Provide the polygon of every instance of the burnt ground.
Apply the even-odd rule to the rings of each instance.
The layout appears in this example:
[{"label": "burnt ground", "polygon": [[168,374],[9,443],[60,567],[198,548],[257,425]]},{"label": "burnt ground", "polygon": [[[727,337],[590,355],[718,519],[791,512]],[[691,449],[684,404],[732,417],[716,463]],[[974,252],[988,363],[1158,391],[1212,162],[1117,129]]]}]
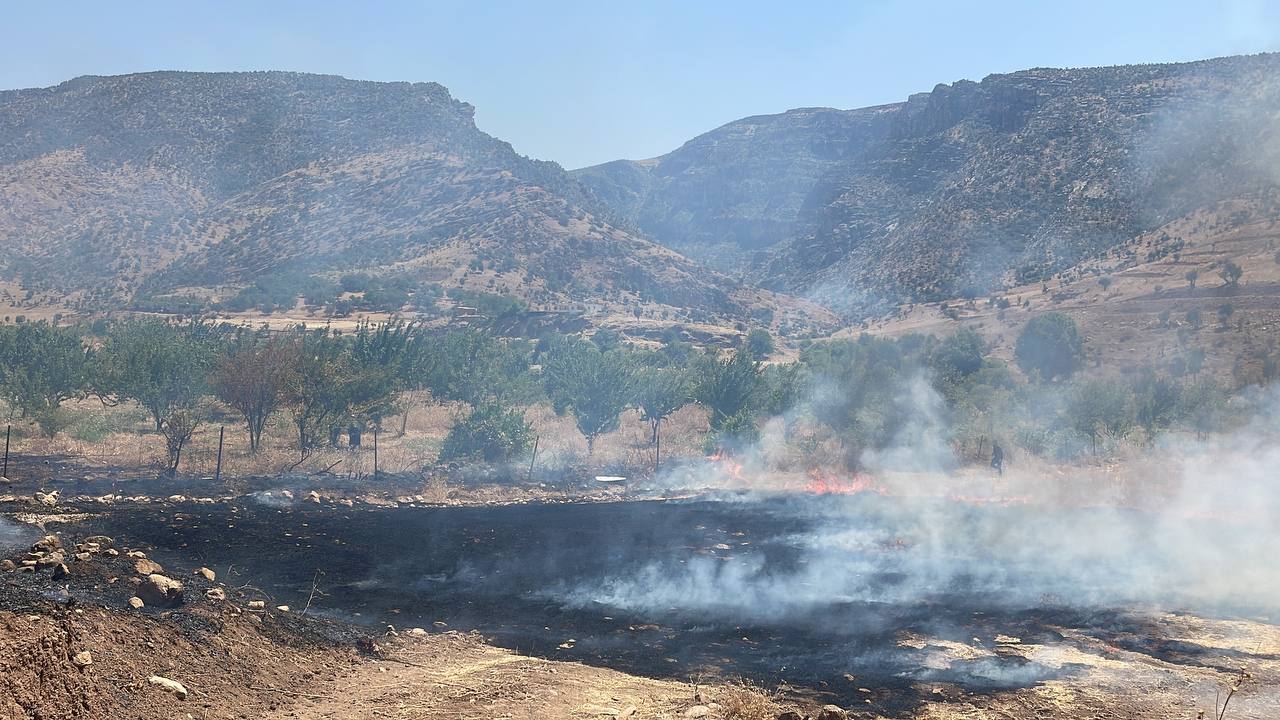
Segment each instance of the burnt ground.
[{"label": "burnt ground", "polygon": [[[824,565],[811,546],[815,526],[827,521],[805,503],[832,504],[833,498],[814,500],[634,502],[476,507],[349,507],[260,496],[229,503],[156,503],[96,508],[73,526],[76,535],[108,534],[123,546],[144,547],[162,564],[207,565],[244,600],[259,598],[330,618],[327,642],[350,642],[352,626],[380,633],[386,626],[479,631],[492,642],[530,656],[581,662],[657,678],[744,677],[767,686],[786,685],[814,690],[827,700],[893,715],[910,714],[941,698],[995,698],[1020,690],[1077,682],[1091,675],[1093,658],[1122,654],[1195,672],[1223,675],[1277,658],[1267,652],[1210,646],[1173,633],[1158,608],[1147,605],[1061,605],[1051,592],[1034,604],[1008,597],[986,577],[948,576],[946,586],[914,587],[913,570],[890,534],[856,542],[850,563],[863,556],[873,558],[850,577]],[[101,583],[78,589],[78,601],[120,607],[131,593],[126,587]],[[1004,561],[1001,583],[1037,586],[1041,569]],[[988,509],[979,512],[1018,513],[1017,509]],[[1066,647],[1071,654],[1038,651]],[[837,548],[843,564],[850,548]]]},{"label": "burnt ground", "polygon": [[[118,548],[140,548],[187,584],[188,603],[177,609],[122,610],[133,591],[131,559],[95,557],[91,563],[71,563],[72,577],[53,582],[48,573],[0,573],[0,608],[76,620],[75,609],[103,608],[168,629],[174,644],[270,645],[221,680],[232,691],[238,675],[266,673],[266,683],[317,681],[305,668],[319,656],[332,681],[358,687],[363,680],[337,678],[353,647],[391,627],[477,632],[513,656],[582,663],[667,682],[743,677],[764,687],[784,687],[790,696],[860,708],[875,715],[933,717],[967,716],[965,708],[999,709],[1007,717],[1194,717],[1246,665],[1256,677],[1239,717],[1270,717],[1276,699],[1266,690],[1280,682],[1280,633],[1259,608],[1198,608],[1200,614],[1174,613],[1182,599],[1109,596],[1109,582],[1124,568],[1102,549],[1071,557],[1106,569],[1061,577],[1042,549],[995,553],[992,543],[948,536],[923,555],[916,548],[937,522],[987,531],[997,528],[1022,544],[1039,521],[1025,508],[915,507],[920,519],[895,514],[894,501],[869,494],[847,497],[722,496],[701,499],[428,507],[344,502],[264,490],[218,501],[174,501],[160,499],[169,488],[148,486],[151,497],[109,503],[70,500],[48,509],[26,499],[3,503],[5,512],[61,533],[67,543],[90,535],[110,535]],[[43,532],[22,523],[0,522],[0,542],[13,558]],[[1059,510],[1070,528],[1086,522],[1091,509]],[[202,596],[211,587],[224,588],[228,602],[210,602]],[[231,707],[264,709],[261,698],[242,697]],[[280,652],[298,667],[272,676]],[[191,575],[197,566],[214,569],[216,584]],[[244,611],[250,600],[264,600],[268,612]],[[1160,566],[1149,559],[1132,573],[1147,573]],[[644,686],[669,701],[672,688]],[[539,678],[549,666],[522,665]]]}]

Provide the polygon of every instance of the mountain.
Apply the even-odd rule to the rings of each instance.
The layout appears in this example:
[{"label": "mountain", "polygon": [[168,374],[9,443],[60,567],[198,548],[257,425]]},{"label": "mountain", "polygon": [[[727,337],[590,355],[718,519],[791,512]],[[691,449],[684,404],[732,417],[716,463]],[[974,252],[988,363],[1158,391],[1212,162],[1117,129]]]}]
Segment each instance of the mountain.
[{"label": "mountain", "polygon": [[[1076,69],[1035,69],[939,86],[898,104],[860,110],[804,110],[735,122],[693,140],[667,156],[638,163],[609,163],[576,174],[618,213],[657,240],[698,257],[697,243],[714,253],[726,243],[757,254],[750,277],[766,286],[811,296],[857,317],[894,303],[979,295],[1016,284],[1042,280],[1131,243],[1137,236],[1216,205],[1231,203],[1240,217],[1274,214],[1280,205],[1280,55],[1257,55],[1175,64]],[[1167,252],[1180,240],[1170,236]]]},{"label": "mountain", "polygon": [[51,88],[0,92],[0,277],[19,281],[26,291],[68,297],[81,309],[118,306],[165,296],[218,298],[240,286],[303,273],[334,276],[354,271],[401,274],[454,287],[516,295],[535,305],[591,305],[669,315],[770,316],[773,309],[804,314],[803,304],[734,282],[630,231],[607,205],[554,163],[531,160],[475,127],[472,108],[435,83],[374,83],[327,76],[276,72],[230,73],[159,72],[111,77],[81,77]]},{"label": "mountain", "polygon": [[629,223],[661,242],[699,259],[731,267],[754,251],[770,247],[794,235],[803,206],[813,190],[834,167],[858,157],[885,137],[894,106],[848,111],[821,108],[795,109],[782,114],[752,117],[736,121],[693,139],[667,155],[647,161],[617,161],[574,171],[574,175]]}]

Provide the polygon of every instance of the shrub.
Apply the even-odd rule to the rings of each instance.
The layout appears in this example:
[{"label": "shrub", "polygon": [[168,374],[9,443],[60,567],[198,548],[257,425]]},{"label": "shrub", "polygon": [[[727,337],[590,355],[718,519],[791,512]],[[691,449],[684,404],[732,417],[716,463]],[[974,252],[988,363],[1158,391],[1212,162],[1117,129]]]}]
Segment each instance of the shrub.
[{"label": "shrub", "polygon": [[510,460],[527,449],[532,439],[532,430],[518,410],[508,410],[494,402],[485,402],[457,421],[445,438],[439,457],[441,462],[464,459],[477,459],[492,463]]}]

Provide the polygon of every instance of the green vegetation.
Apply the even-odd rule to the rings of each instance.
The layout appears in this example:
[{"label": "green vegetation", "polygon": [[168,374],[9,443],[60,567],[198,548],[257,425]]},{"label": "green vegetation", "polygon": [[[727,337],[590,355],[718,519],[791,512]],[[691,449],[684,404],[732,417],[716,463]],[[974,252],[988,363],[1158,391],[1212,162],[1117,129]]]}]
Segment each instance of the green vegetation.
[{"label": "green vegetation", "polygon": [[[1170,362],[1168,374],[1149,369],[1131,376],[1075,379],[1086,348],[1072,321],[1052,312],[1032,320],[1017,341],[1017,361],[1033,382],[1021,383],[976,332],[964,328],[944,338],[915,335],[898,338],[870,337],[802,343],[799,362],[764,365],[759,358],[764,344],[747,342],[735,351],[698,350],[671,333],[658,349],[637,349],[615,333],[600,331],[590,337],[549,335],[535,343],[505,339],[474,329],[438,333],[421,322],[362,323],[350,334],[303,327],[278,332],[204,323],[138,319],[71,328],[30,322],[0,326],[0,393],[11,416],[29,419],[50,437],[64,430],[89,441],[120,430],[104,412],[72,414],[63,407],[68,400],[97,397],[108,410],[120,405],[146,415],[169,449],[169,469],[176,470],[193,433],[216,413],[235,412],[242,420],[252,453],[261,449],[267,425],[274,417],[291,424],[299,463],[321,448],[338,446],[344,429],[355,447],[362,432],[399,413],[402,426],[407,401],[457,403],[453,427],[441,446],[440,461],[514,462],[528,450],[533,431],[525,420],[525,408],[545,401],[560,415],[569,415],[594,456],[601,437],[618,429],[626,411],[633,410],[646,425],[655,468],[662,462],[663,425],[689,404],[701,405],[710,428],[700,440],[707,451],[740,452],[753,447],[772,418],[791,448],[837,448],[845,465],[854,469],[894,448],[949,447],[951,457],[978,461],[995,445],[1056,459],[1099,453],[1123,441],[1149,445],[1163,433],[1180,430],[1202,435],[1227,427],[1241,416],[1227,387],[1200,373],[1205,352],[1192,347]],[[1268,354],[1243,359],[1234,370],[1238,388],[1280,377],[1279,359]]]},{"label": "green vegetation", "polygon": [[1047,382],[1071,376],[1082,365],[1084,357],[1083,342],[1073,321],[1063,313],[1051,312],[1032,318],[1017,339],[1015,353],[1019,366],[1028,376]]}]

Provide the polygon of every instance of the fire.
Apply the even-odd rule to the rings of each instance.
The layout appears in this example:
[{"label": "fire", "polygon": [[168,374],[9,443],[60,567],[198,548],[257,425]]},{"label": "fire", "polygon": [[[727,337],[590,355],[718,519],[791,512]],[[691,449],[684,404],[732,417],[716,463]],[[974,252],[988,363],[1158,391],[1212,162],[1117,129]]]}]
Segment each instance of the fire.
[{"label": "fire", "polygon": [[804,488],[807,492],[818,494],[835,494],[848,495],[866,492],[873,492],[883,495],[887,493],[886,488],[876,483],[871,476],[861,473],[855,473],[847,478],[840,477],[832,473],[814,469],[809,473],[810,479]]}]

